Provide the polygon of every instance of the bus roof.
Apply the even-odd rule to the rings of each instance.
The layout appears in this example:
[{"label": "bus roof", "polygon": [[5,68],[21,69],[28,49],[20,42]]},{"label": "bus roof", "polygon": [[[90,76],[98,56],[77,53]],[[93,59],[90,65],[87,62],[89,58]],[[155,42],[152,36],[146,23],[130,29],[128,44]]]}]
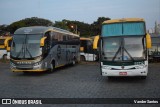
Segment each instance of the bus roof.
[{"label": "bus roof", "polygon": [[123,18],[121,19],[115,19],[104,21],[102,24],[117,23],[122,22],[144,22],[144,19],[140,18]]},{"label": "bus roof", "polygon": [[30,27],[23,27],[18,29],[13,33],[16,34],[43,34],[47,32],[48,31],[53,31],[57,32],[71,35],[76,36],[80,37],[79,36],[79,35],[73,33],[66,30],[60,29],[61,28],[52,27],[38,26],[32,26]]},{"label": "bus roof", "polygon": [[93,40],[90,38],[80,37],[80,40]]},{"label": "bus roof", "polygon": [[0,39],[3,39],[12,38],[12,36],[0,36]]}]

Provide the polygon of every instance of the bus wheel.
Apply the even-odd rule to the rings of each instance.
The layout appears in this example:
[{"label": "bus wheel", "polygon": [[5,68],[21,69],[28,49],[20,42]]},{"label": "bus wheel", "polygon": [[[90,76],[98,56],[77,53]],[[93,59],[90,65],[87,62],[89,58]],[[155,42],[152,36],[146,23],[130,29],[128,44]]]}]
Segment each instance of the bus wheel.
[{"label": "bus wheel", "polygon": [[148,77],[146,76],[141,76],[141,79],[146,79]]},{"label": "bus wheel", "polygon": [[52,61],[51,66],[50,72],[56,71],[55,70],[55,63],[56,62]]},{"label": "bus wheel", "polygon": [[72,65],[75,65],[76,63],[76,59],[74,58],[72,62]]},{"label": "bus wheel", "polygon": [[6,60],[7,59],[7,55],[5,55],[7,54],[3,55],[3,60]]},{"label": "bus wheel", "polygon": [[85,61],[86,60],[84,56],[80,56],[80,60],[83,61]]},{"label": "bus wheel", "polygon": [[108,80],[111,80],[115,77],[110,76],[108,76]]},{"label": "bus wheel", "polygon": [[23,71],[24,74],[29,74],[29,72]]}]

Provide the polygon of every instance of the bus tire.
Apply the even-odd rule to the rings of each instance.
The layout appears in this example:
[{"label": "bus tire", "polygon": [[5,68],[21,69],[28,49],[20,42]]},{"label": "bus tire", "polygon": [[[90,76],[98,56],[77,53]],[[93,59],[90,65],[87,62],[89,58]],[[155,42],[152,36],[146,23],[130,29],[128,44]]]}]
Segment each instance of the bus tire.
[{"label": "bus tire", "polygon": [[141,79],[146,79],[148,77],[146,76],[141,76]]},{"label": "bus tire", "polygon": [[29,74],[29,72],[23,71],[24,74]]},{"label": "bus tire", "polygon": [[54,72],[55,70],[55,61],[52,61],[51,65],[50,72]]},{"label": "bus tire", "polygon": [[7,54],[3,55],[3,60],[6,60],[7,59],[7,55],[5,55]]},{"label": "bus tire", "polygon": [[108,76],[108,80],[111,80],[115,77],[110,76]]},{"label": "bus tire", "polygon": [[82,61],[86,61],[85,57],[82,55],[80,57],[81,62]]},{"label": "bus tire", "polygon": [[72,62],[72,65],[75,65],[76,63],[77,62],[75,56]]}]

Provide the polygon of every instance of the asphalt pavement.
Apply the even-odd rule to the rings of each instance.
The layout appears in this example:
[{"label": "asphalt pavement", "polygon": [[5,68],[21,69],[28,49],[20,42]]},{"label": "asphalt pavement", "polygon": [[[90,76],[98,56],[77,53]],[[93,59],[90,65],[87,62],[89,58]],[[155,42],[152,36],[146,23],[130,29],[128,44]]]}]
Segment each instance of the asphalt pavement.
[{"label": "asphalt pavement", "polygon": [[[138,77],[124,77],[108,79],[107,77],[103,77],[100,75],[100,71],[99,64],[97,63],[83,63],[73,66],[67,66],[56,70],[55,72],[51,73],[44,72],[42,73],[29,73],[25,74],[22,72],[16,72],[14,73],[10,71],[9,64],[0,62],[0,98],[160,98],[160,63],[155,63],[149,64],[149,73],[147,78],[146,79],[142,79]],[[93,106],[97,107],[95,105],[87,105],[88,107]],[[153,105],[147,107],[157,106],[159,105],[158,103],[158,105]],[[67,105],[70,106],[76,106],[74,105]],[[80,105],[85,107],[86,105]],[[60,105],[63,106],[65,105]],[[105,106],[107,105],[102,105]]]}]

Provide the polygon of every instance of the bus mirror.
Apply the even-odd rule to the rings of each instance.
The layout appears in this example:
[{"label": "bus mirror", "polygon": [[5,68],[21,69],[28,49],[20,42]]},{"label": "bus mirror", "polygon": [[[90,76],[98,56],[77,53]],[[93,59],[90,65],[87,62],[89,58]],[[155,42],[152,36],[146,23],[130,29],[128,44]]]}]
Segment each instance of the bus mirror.
[{"label": "bus mirror", "polygon": [[45,39],[48,37],[44,37],[42,38],[41,38],[40,42],[40,46],[42,46],[43,47],[45,43]]},{"label": "bus mirror", "polygon": [[4,45],[7,51],[11,51],[10,50],[12,39],[12,37],[8,37],[4,42]]},{"label": "bus mirror", "polygon": [[146,44],[147,48],[151,48],[152,46],[151,42],[151,38],[149,34],[147,32],[146,39]]},{"label": "bus mirror", "polygon": [[80,52],[83,52],[84,51],[84,47],[80,47]]},{"label": "bus mirror", "polygon": [[95,36],[93,43],[93,49],[97,49],[98,46],[99,36],[98,34],[97,36]]},{"label": "bus mirror", "polygon": [[8,45],[8,41],[13,39],[11,38],[13,37],[8,37],[6,40],[5,38],[4,45],[6,48]]},{"label": "bus mirror", "polygon": [[8,41],[7,51],[10,51],[12,40],[13,39],[9,40]]}]

